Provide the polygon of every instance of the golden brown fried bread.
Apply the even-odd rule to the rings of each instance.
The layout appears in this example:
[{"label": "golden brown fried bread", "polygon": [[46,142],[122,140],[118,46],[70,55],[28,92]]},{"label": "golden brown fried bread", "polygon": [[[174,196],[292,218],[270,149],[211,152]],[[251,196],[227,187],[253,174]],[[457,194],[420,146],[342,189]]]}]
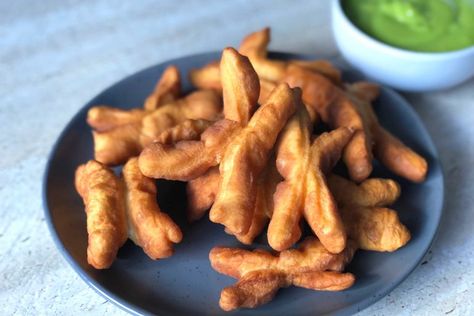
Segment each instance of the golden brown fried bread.
[{"label": "golden brown fried bread", "polygon": [[193,85],[195,87],[199,89],[212,89],[221,92],[222,90],[222,86],[220,76],[220,67],[218,61],[214,61],[200,68],[192,69],[189,73],[189,77],[190,81]]},{"label": "golden brown fried bread", "polygon": [[218,119],[221,115],[222,103],[220,96],[212,90],[199,90],[189,94],[185,97],[174,102],[166,104],[153,111],[142,120],[142,127],[140,137],[140,142],[142,146],[146,146],[155,140],[163,131],[180,123],[188,119],[202,119],[214,121]]},{"label": "golden brown fried bread", "polygon": [[182,122],[175,126],[169,128],[163,131],[154,141],[164,144],[171,144],[175,143],[179,141],[188,140],[199,140],[202,133],[210,126],[215,122],[207,120],[201,119],[189,119]]},{"label": "golden brown fried bread", "polygon": [[335,174],[331,174],[328,178],[328,183],[330,190],[333,194],[338,204],[343,207],[360,206],[365,206],[369,207],[374,206],[387,206],[392,204],[399,198],[401,191],[398,183],[390,179],[371,178],[364,181],[360,184],[355,183]]},{"label": "golden brown fried bread", "polygon": [[199,141],[181,141],[174,144],[163,144],[155,142],[144,148],[139,157],[139,166],[142,173],[147,176],[152,178],[174,180],[188,181],[196,178],[202,175],[210,168],[217,165],[221,160],[227,146],[231,141],[234,135],[241,129],[240,124],[234,121],[223,119],[213,124],[203,132]]},{"label": "golden brown fried bread", "polygon": [[127,124],[129,125],[124,125],[105,132],[100,132],[92,131],[94,146],[94,159],[106,165],[113,166],[119,165],[125,162],[130,157],[138,155],[142,148],[139,140],[141,129],[141,124]]},{"label": "golden brown fried bread", "polygon": [[143,117],[141,121],[119,126],[110,130],[103,132],[93,131],[95,159],[107,165],[117,165],[125,163],[130,157],[137,156],[145,146],[153,141],[161,135],[164,131],[188,119],[201,119],[214,121],[221,116],[222,102],[218,94],[210,90],[204,91],[196,91],[183,98],[161,106]]},{"label": "golden brown fried bread", "polygon": [[409,230],[400,221],[397,212],[391,209],[382,207],[358,207],[354,206],[350,208],[342,208],[341,211],[344,223],[351,238],[356,241],[360,249],[383,252],[392,252],[407,244],[411,237]]},{"label": "golden brown fried bread", "polygon": [[200,219],[213,204],[217,193],[220,180],[219,168],[216,166],[211,168],[201,176],[188,182],[186,187],[188,204],[187,211],[187,217],[190,222]]},{"label": "golden brown fried bread", "polygon": [[254,240],[261,233],[271,217],[274,205],[273,202],[273,194],[275,193],[277,185],[282,179],[275,166],[275,159],[274,157],[269,160],[267,165],[257,181],[256,197],[252,219],[250,227],[247,233],[243,234],[237,234],[235,235],[238,240],[244,244],[250,245]]},{"label": "golden brown fried bread", "polygon": [[221,81],[223,88],[224,111],[224,115],[226,119],[232,120],[240,122],[244,125],[247,124],[257,107],[257,102],[260,94],[259,79],[247,57],[241,55],[234,49],[229,47],[223,50],[220,66]]},{"label": "golden brown fried bread", "polygon": [[380,251],[394,251],[403,246],[410,240],[411,236],[409,231],[400,221],[396,211],[384,207],[393,203],[400,196],[400,188],[398,184],[392,180],[386,179],[370,179],[366,180],[359,185],[336,175],[331,175],[328,180],[329,186],[340,207],[341,214],[347,231],[351,239],[355,240],[360,248],[365,250]]},{"label": "golden brown fried bread", "polygon": [[183,237],[180,229],[169,216],[161,211],[156,199],[157,191],[155,181],[142,175],[138,167],[138,158],[131,158],[124,166],[122,172],[125,185],[127,218],[129,222],[129,236],[138,246],[142,247],[145,253],[152,259],[158,259],[168,257],[173,254],[173,243],[179,243]]},{"label": "golden brown fried bread", "polygon": [[211,209],[210,214],[211,221],[222,224],[233,234],[244,234],[249,230],[255,203],[256,193],[256,180],[264,168],[279,133],[288,119],[294,112],[296,107],[294,102],[293,91],[285,84],[279,84],[265,104],[260,107],[252,117],[248,125],[237,134],[228,145],[220,164],[221,180],[216,200]]},{"label": "golden brown fried bread", "polygon": [[105,132],[113,129],[120,126],[137,123],[140,123],[143,117],[148,113],[142,109],[137,109],[125,110],[117,108],[106,106],[95,106],[90,108],[87,114],[87,122],[95,131],[100,132]]},{"label": "golden brown fried bread", "polygon": [[346,234],[334,200],[326,184],[325,175],[338,160],[344,147],[350,139],[352,135],[351,131],[344,128],[320,135],[311,145],[312,124],[306,109],[302,104],[301,98],[297,101],[299,105],[297,113],[292,117],[281,134],[276,147],[278,170],[285,180],[278,185],[274,198],[274,206],[273,215],[269,225],[267,235],[270,246],[276,250],[280,251],[290,248],[301,236],[300,221],[303,215],[316,235],[330,252],[337,253],[344,249],[346,241]]},{"label": "golden brown fried bread", "polygon": [[427,163],[423,158],[404,145],[396,138],[387,131],[381,127],[371,106],[367,101],[372,100],[376,97],[378,90],[373,84],[363,83],[353,84],[347,92],[334,85],[323,76],[295,65],[290,65],[284,80],[292,86],[302,87],[303,93],[303,99],[306,104],[314,108],[325,123],[329,124],[331,128],[346,127],[352,128],[355,132],[354,136],[344,152],[344,161],[348,167],[351,178],[359,183],[368,177],[372,170],[372,152],[375,152],[376,157],[387,167],[395,173],[412,181],[417,182],[423,181],[427,172]]},{"label": "golden brown fried bread", "polygon": [[397,138],[389,132],[379,125],[374,125],[373,129],[375,144],[374,149],[376,158],[391,171],[398,175],[414,182],[422,182],[425,180],[428,169],[428,165],[426,160],[418,154],[405,145]]},{"label": "golden brown fried bread", "polygon": [[76,189],[84,201],[87,218],[88,246],[87,251],[87,262],[97,269],[105,269],[111,266],[117,254],[118,249],[124,244],[127,239],[127,228],[124,193],[123,185],[119,178],[109,168],[96,161],[92,160],[87,163],[82,165],[77,168],[75,176],[75,185]]},{"label": "golden brown fried bread", "polygon": [[344,151],[344,159],[352,179],[359,182],[367,178],[372,170],[372,152],[374,152],[377,158],[393,172],[414,182],[420,182],[424,180],[427,170],[427,164],[425,160],[406,146],[380,126],[370,104],[378,96],[379,90],[377,85],[366,82],[361,82],[347,85],[345,90],[340,87],[340,73],[329,64],[323,62],[303,61],[295,61],[285,62],[266,59],[266,48],[270,39],[269,29],[265,29],[251,34],[244,39],[240,48],[241,53],[248,56],[261,80],[286,82],[292,87],[300,87],[303,91],[303,101],[307,105],[310,116],[314,118],[316,112],[321,116],[323,121],[333,128],[344,127],[352,128],[356,133]]},{"label": "golden brown fried bread", "polygon": [[279,288],[293,285],[316,290],[342,290],[351,286],[355,280],[353,275],[339,273],[352,258],[356,250],[356,243],[349,242],[347,248],[339,254],[330,254],[316,238],[307,238],[298,249],[286,250],[275,256],[263,250],[250,251],[236,248],[228,248],[216,247],[212,249],[209,255],[212,267],[219,272],[238,279],[237,283],[230,287],[225,288],[221,293],[220,305],[223,310],[231,310],[241,307],[252,308],[265,303],[271,300]]},{"label": "golden brown fried bread", "polygon": [[150,111],[154,110],[163,105],[167,103],[170,103],[178,99],[181,93],[181,79],[179,71],[177,67],[173,65],[171,65],[166,68],[156,86],[153,92],[149,95],[145,101],[144,106],[145,110]]}]

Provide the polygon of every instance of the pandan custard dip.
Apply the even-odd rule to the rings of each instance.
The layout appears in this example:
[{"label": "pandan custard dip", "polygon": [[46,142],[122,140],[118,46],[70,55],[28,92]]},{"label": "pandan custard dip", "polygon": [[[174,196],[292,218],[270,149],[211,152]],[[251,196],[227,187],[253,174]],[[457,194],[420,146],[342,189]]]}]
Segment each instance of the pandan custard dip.
[{"label": "pandan custard dip", "polygon": [[342,0],[343,11],[357,27],[369,35],[389,45],[409,50],[423,52],[441,52],[459,50],[474,45],[474,0]]}]

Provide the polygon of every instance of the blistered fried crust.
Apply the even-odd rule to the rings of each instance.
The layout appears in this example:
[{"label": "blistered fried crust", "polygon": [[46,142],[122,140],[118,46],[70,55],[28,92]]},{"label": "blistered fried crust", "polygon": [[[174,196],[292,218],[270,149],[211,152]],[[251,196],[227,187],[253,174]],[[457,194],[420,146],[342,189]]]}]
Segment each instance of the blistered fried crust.
[{"label": "blistered fried crust", "polygon": [[298,249],[286,250],[275,256],[263,250],[250,251],[236,248],[228,248],[216,247],[212,249],[209,255],[212,267],[219,272],[238,279],[237,283],[230,287],[226,288],[221,292],[220,305],[223,310],[231,310],[241,307],[252,308],[265,303],[271,300],[279,288],[293,285],[316,290],[342,290],[351,286],[354,282],[353,275],[339,273],[352,258],[357,248],[355,243],[349,242],[347,248],[339,254],[330,254],[316,238],[307,238]]},{"label": "blistered fried crust", "polygon": [[274,205],[273,202],[273,194],[275,193],[277,185],[282,179],[275,166],[275,158],[271,158],[257,181],[256,197],[252,219],[249,230],[244,234],[237,234],[235,235],[238,240],[244,244],[250,245],[254,240],[261,233],[271,217]]},{"label": "blistered fried crust", "polygon": [[122,172],[125,185],[126,199],[126,207],[129,226],[129,236],[138,246],[142,247],[145,253],[152,259],[158,259],[168,257],[173,254],[173,243],[179,243],[183,237],[180,229],[169,216],[161,211],[156,199],[157,191],[155,181],[142,175],[138,167],[138,162],[137,158],[131,158],[124,166]]},{"label": "blistered fried crust", "polygon": [[422,182],[426,177],[428,169],[428,165],[425,159],[405,145],[398,139],[380,125],[371,105],[367,100],[372,100],[377,97],[379,90],[372,84],[364,82],[352,84],[349,96],[365,121],[365,125],[368,126],[374,145],[374,153],[377,159],[383,163],[387,168],[396,174],[414,182]]},{"label": "blistered fried crust", "polygon": [[106,165],[113,166],[124,163],[130,157],[138,155],[141,151],[142,147],[139,141],[141,126],[140,124],[129,124],[104,132],[100,132],[92,131],[94,146],[94,159]]},{"label": "blistered fried crust", "polygon": [[220,69],[218,61],[214,61],[200,68],[192,69],[189,73],[189,78],[194,87],[201,89],[212,89],[218,91],[222,91],[222,86],[220,76]]},{"label": "blistered fried crust", "polygon": [[239,52],[244,55],[249,57],[256,71],[262,80],[263,79],[277,82],[282,80],[287,72],[286,68],[290,65],[298,65],[312,71],[322,74],[335,83],[340,85],[341,79],[340,71],[335,68],[330,62],[323,60],[291,60],[287,62],[276,60],[271,60],[267,58],[268,52],[268,45],[270,41],[270,28],[265,28],[261,30],[250,34],[243,39],[239,48]]},{"label": "blistered fried crust", "polygon": [[354,84],[346,91],[335,86],[323,76],[294,65],[290,65],[285,80],[292,86],[302,87],[304,102],[315,109],[325,123],[329,124],[332,128],[343,127],[348,127],[355,130],[355,135],[344,151],[344,161],[348,167],[351,178],[355,181],[360,182],[367,178],[372,170],[372,152],[374,151],[377,158],[393,172],[414,182],[422,182],[427,174],[427,163],[423,158],[404,145],[396,138],[381,127],[371,106],[367,101],[372,100],[378,95],[378,88],[374,85],[363,82]]},{"label": "blistered fried crust", "polygon": [[107,165],[117,165],[125,163],[130,157],[137,156],[145,146],[153,141],[161,135],[166,130],[188,119],[202,119],[214,121],[221,116],[222,102],[218,94],[210,90],[201,91],[194,92],[183,98],[171,103],[162,106],[144,116],[141,121],[119,126],[110,130],[103,132],[93,131],[95,159]]},{"label": "blistered fried crust", "polygon": [[350,139],[352,134],[350,130],[342,128],[320,136],[311,144],[312,123],[306,110],[299,99],[299,108],[297,113],[292,117],[283,131],[276,146],[278,170],[285,180],[278,185],[274,198],[274,209],[267,233],[268,240],[271,247],[276,250],[280,251],[290,248],[301,236],[300,221],[303,214],[314,232],[330,252],[338,253],[344,249],[346,241],[346,234],[334,200],[326,184],[325,175],[338,160],[344,147]]},{"label": "blistered fried crust", "polygon": [[154,141],[164,144],[171,144],[175,143],[179,141],[188,140],[199,140],[202,133],[210,126],[215,122],[207,120],[201,119],[190,119],[182,122],[175,126],[169,128],[162,132]]},{"label": "blistered fried crust", "polygon": [[203,174],[210,168],[217,165],[221,160],[227,145],[230,143],[234,136],[241,128],[239,123],[232,121],[223,119],[215,123],[204,131],[199,141],[181,141],[174,144],[164,144],[155,142],[144,148],[139,157],[139,166],[142,173],[148,177],[172,180],[188,181],[194,179]]},{"label": "blistered fried crust", "polygon": [[377,206],[387,206],[392,204],[399,198],[401,191],[398,183],[390,179],[371,178],[364,181],[359,185],[342,177],[332,174],[328,178],[328,184],[331,191],[339,206],[345,207],[358,206],[368,207]]},{"label": "blistered fried crust", "polygon": [[393,203],[399,197],[400,189],[397,183],[391,180],[385,179],[370,179],[366,180],[359,185],[336,175],[331,175],[328,180],[329,186],[335,197],[339,205],[344,224],[349,235],[358,245],[362,249],[376,251],[394,251],[405,245],[411,238],[410,232],[400,221],[396,211],[383,207]]},{"label": "blistered fried crust", "polygon": [[257,102],[260,94],[259,79],[248,58],[239,54],[235,49],[229,47],[223,50],[220,66],[221,81],[223,88],[224,112],[224,118],[240,122],[244,125],[247,124],[257,107]]},{"label": "blistered fried crust", "polygon": [[216,166],[211,168],[201,176],[188,182],[186,187],[188,207],[187,208],[187,217],[190,222],[200,219],[210,208],[214,202],[216,194],[218,190],[220,179],[219,168]]},{"label": "blistered fried crust", "polygon": [[349,208],[342,208],[341,212],[343,217],[344,222],[349,234],[357,243],[360,249],[382,252],[392,252],[406,245],[411,238],[411,234],[405,225],[402,224],[396,211],[388,208],[378,207],[353,207]]},{"label": "blistered fried crust", "polygon": [[154,141],[163,131],[180,123],[188,119],[202,119],[214,121],[221,116],[222,102],[220,96],[212,90],[199,90],[189,94],[189,95],[172,103],[170,103],[160,107],[145,117],[142,122],[142,127],[139,141],[142,147],[147,145]]},{"label": "blistered fried crust", "polygon": [[148,113],[142,109],[137,109],[125,110],[117,108],[106,106],[95,106],[90,108],[87,114],[87,122],[95,131],[100,132],[105,132],[113,129],[120,126],[137,123],[140,123],[143,117]]},{"label": "blistered fried crust", "polygon": [[250,228],[256,195],[256,182],[268,159],[272,148],[280,131],[288,119],[295,112],[295,104],[293,98],[293,91],[285,84],[280,84],[274,91],[265,104],[260,107],[252,117],[249,123],[239,134],[235,135],[228,147],[220,164],[221,181],[216,200],[211,209],[210,216],[211,221],[222,224],[233,234],[245,234]]},{"label": "blistered fried crust", "polygon": [[425,180],[428,170],[428,164],[426,160],[401,142],[401,141],[389,132],[379,125],[377,125],[373,128],[376,132],[374,136],[375,140],[375,145],[374,149],[376,158],[391,171],[400,176],[417,183],[422,182]]},{"label": "blistered fried crust", "polygon": [[125,208],[125,203],[123,185],[119,178],[109,169],[97,161],[92,160],[87,163],[82,165],[77,168],[75,176],[75,185],[76,189],[84,201],[87,218],[88,245],[87,252],[87,257],[88,263],[97,269],[105,269],[111,266],[117,254],[118,249],[124,244],[127,239],[127,226]]},{"label": "blistered fried crust", "polygon": [[145,110],[150,111],[154,110],[163,105],[167,103],[170,103],[178,99],[181,93],[181,79],[179,71],[177,67],[173,65],[171,65],[166,68],[156,86],[153,92],[149,95],[145,101],[144,106]]}]

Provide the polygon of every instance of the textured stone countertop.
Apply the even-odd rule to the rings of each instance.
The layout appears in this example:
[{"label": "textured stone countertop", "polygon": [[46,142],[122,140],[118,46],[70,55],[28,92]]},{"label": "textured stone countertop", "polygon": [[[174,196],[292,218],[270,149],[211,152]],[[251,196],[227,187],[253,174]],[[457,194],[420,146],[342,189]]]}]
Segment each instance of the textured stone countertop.
[{"label": "textured stone countertop", "polygon": [[[4,315],[77,314],[118,315],[126,313],[103,298],[86,285],[65,261],[56,248],[48,231],[42,208],[41,185],[45,164],[53,143],[70,118],[91,98],[118,80],[146,67],[171,58],[222,48],[226,45],[237,45],[244,35],[265,26],[273,27],[272,50],[317,54],[323,57],[336,57],[338,53],[333,40],[329,22],[329,1],[141,1],[73,1],[51,0],[39,1],[19,0],[0,2],[0,178],[0,313]],[[438,238],[425,262],[389,295],[363,311],[363,315],[445,315],[463,315],[474,314],[474,148],[474,79],[453,89],[434,93],[418,94],[405,94],[428,128],[440,153],[446,176],[446,194],[445,213]]]}]

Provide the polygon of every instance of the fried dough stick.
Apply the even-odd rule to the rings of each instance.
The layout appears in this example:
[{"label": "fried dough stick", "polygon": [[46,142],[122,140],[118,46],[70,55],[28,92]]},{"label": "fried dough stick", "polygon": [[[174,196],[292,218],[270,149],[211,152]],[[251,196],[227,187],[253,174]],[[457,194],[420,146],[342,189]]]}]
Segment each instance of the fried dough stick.
[{"label": "fried dough stick", "polygon": [[179,243],[182,238],[182,233],[180,229],[167,214],[161,212],[156,200],[157,191],[155,181],[142,175],[138,167],[138,162],[137,158],[131,158],[124,166],[122,172],[125,185],[127,218],[129,225],[129,237],[133,240],[135,244],[143,248],[144,252],[152,259],[157,259],[169,257],[173,254],[173,243]]},{"label": "fried dough stick", "polygon": [[[259,97],[259,86],[258,77],[251,65],[247,57],[241,56],[235,49],[227,48],[223,51],[220,65],[222,78],[224,101],[224,114],[225,118],[238,122],[243,126],[247,124],[257,107],[257,100]],[[220,176],[218,167],[213,167],[207,171],[204,175],[188,182],[187,186],[188,200],[188,219],[192,221],[199,219],[214,202],[220,181]],[[249,244],[257,234],[258,235],[265,224],[266,220],[260,211],[256,209],[249,234],[239,236]],[[257,204],[264,206],[263,199],[257,198]],[[257,193],[262,196],[263,192]],[[267,94],[271,93],[266,91]]]},{"label": "fried dough stick", "polygon": [[[372,170],[372,152],[388,168],[396,174],[415,182],[420,182],[424,180],[427,172],[427,164],[424,158],[418,155],[380,125],[371,106],[366,100],[372,99],[374,94],[374,87],[359,85],[352,88],[359,90],[356,95],[349,93],[335,86],[323,76],[296,66],[289,66],[285,80],[290,86],[302,87],[303,91],[303,98],[307,104],[313,107],[320,116],[322,120],[333,128],[348,127],[355,130],[355,135],[346,149],[344,155],[344,161],[348,167],[351,178],[359,183],[369,176]],[[360,98],[364,91],[359,91],[366,88],[371,96]]]},{"label": "fried dough stick", "polygon": [[344,161],[348,167],[351,178],[355,181],[360,182],[367,178],[372,170],[372,152],[388,168],[396,174],[415,182],[420,182],[425,179],[427,171],[427,164],[425,160],[380,126],[370,104],[378,95],[378,86],[368,83],[357,83],[347,87],[344,91],[335,80],[331,81],[327,71],[315,71],[300,61],[287,63],[266,59],[269,40],[269,28],[248,35],[242,42],[240,51],[248,56],[260,78],[269,81],[286,82],[292,87],[300,87],[303,91],[303,99],[312,117],[314,110],[321,116],[322,120],[333,128],[344,127],[352,128],[356,133],[344,152]]},{"label": "fried dough stick", "polygon": [[188,221],[193,222],[201,218],[210,208],[214,202],[218,189],[220,181],[219,167],[212,167],[206,171],[203,175],[189,181],[186,186],[188,203],[187,214]]},{"label": "fried dough stick", "polygon": [[172,65],[165,69],[152,94],[145,100],[144,109],[135,108],[137,109],[126,110],[105,106],[95,106],[90,109],[87,114],[87,122],[96,132],[103,132],[111,130],[117,127],[129,124],[139,123],[150,111],[154,110],[160,106],[174,101],[179,98],[181,91],[181,82],[179,72],[176,66]]},{"label": "fried dough stick", "polygon": [[75,185],[76,189],[84,201],[87,218],[88,245],[87,250],[87,260],[90,265],[97,269],[105,269],[111,266],[117,254],[118,249],[127,241],[127,227],[123,184],[113,171],[97,161],[92,160],[84,164],[79,166],[76,171],[75,176]]},{"label": "fried dough stick", "polygon": [[143,117],[141,121],[120,126],[104,132],[93,131],[94,145],[94,151],[96,160],[108,165],[118,165],[126,162],[131,157],[138,155],[143,148],[157,138],[163,131],[180,123],[188,119],[203,119],[213,121],[220,117],[221,107],[221,101],[219,95],[210,90],[194,92],[185,97],[174,102],[163,105]]},{"label": "fried dough stick", "polygon": [[145,176],[158,179],[162,179],[188,181],[196,178],[202,175],[210,168],[219,164],[222,157],[227,146],[238,132],[241,129],[240,124],[234,121],[223,119],[213,124],[202,133],[199,141],[192,140],[184,141],[180,141],[174,144],[162,144],[158,142],[153,142],[144,148],[139,157],[139,166],[141,171]]},{"label": "fried dough stick", "polygon": [[256,109],[259,95],[259,86],[258,77],[247,58],[239,54],[232,48],[225,48],[222,54],[220,66],[222,69],[224,89],[224,113],[225,119],[216,123],[203,133],[200,141],[185,141],[170,145],[162,144],[158,142],[152,144],[145,149],[140,156],[140,167],[143,173],[149,177],[189,181],[202,175],[210,168],[217,165],[220,161],[228,143],[231,141],[232,137],[241,127],[246,124]]},{"label": "fried dough stick", "polygon": [[169,65],[164,71],[153,92],[149,95],[145,101],[144,106],[144,110],[151,111],[156,109],[162,105],[173,102],[178,99],[181,94],[181,79],[180,74],[178,68],[174,65]]},{"label": "fried dough stick", "polygon": [[277,169],[285,180],[278,185],[274,198],[274,208],[267,234],[269,243],[272,248],[279,251],[286,250],[301,238],[300,220],[303,215],[314,232],[329,252],[338,253],[345,248],[346,236],[343,224],[338,212],[336,204],[327,186],[325,176],[338,160],[345,146],[349,141],[352,135],[351,131],[345,128],[338,129],[329,133],[322,134],[311,144],[312,123],[306,109],[302,104],[300,97],[297,112],[290,120],[283,131],[276,146],[277,160]]},{"label": "fried dough stick", "polygon": [[221,180],[215,202],[210,210],[210,221],[222,224],[233,234],[245,234],[249,230],[254,209],[256,194],[256,180],[264,168],[279,133],[288,119],[294,112],[296,107],[292,90],[285,84],[280,84],[272,93],[265,104],[260,107],[252,117],[248,125],[232,138],[220,163]]},{"label": "fried dough stick", "polygon": [[352,258],[357,248],[354,242],[349,242],[347,248],[339,254],[330,254],[316,238],[307,238],[298,248],[284,251],[277,255],[273,255],[267,251],[259,250],[250,251],[236,248],[230,248],[216,247],[212,249],[209,255],[212,267],[218,272],[239,279],[235,284],[222,290],[219,304],[222,309],[228,311],[243,307],[252,308],[269,302],[280,288],[292,285],[315,290],[337,291],[346,289],[354,283],[355,279],[351,273],[340,273]]},{"label": "fried dough stick", "polygon": [[[254,240],[262,231],[272,215],[273,209],[273,195],[275,192],[278,184],[282,179],[275,166],[275,159],[271,158],[257,181],[256,196],[252,219],[249,230],[244,234],[235,234],[235,237],[244,244],[250,245]],[[230,231],[226,229],[226,232],[230,233]]]},{"label": "fried dough stick", "polygon": [[175,126],[169,128],[165,130],[157,137],[155,141],[164,144],[173,144],[185,140],[199,140],[202,133],[215,122],[211,121],[202,119],[189,119],[182,122]]},{"label": "fried dough stick", "polygon": [[98,132],[106,132],[114,129],[120,126],[124,126],[124,125],[140,123],[143,118],[148,114],[145,110],[141,109],[136,109],[126,110],[107,106],[95,106],[89,109],[87,116],[87,121],[88,125]]},{"label": "fried dough stick", "polygon": [[[252,63],[260,77],[260,80],[271,81],[280,81],[285,74],[285,69],[289,64],[298,65],[307,69],[322,74],[339,86],[341,82],[341,74],[339,70],[334,67],[331,63],[325,60],[292,60],[288,61],[274,60],[267,59],[268,54],[267,49],[270,39],[270,28],[265,28],[263,30],[249,34],[242,42],[239,48],[239,53],[248,57]],[[221,76],[218,62],[214,61],[204,66],[191,70],[189,76],[191,83],[196,87],[202,89],[213,89],[221,91],[222,87],[220,77]]]},{"label": "fried dough stick", "polygon": [[329,187],[340,207],[342,218],[350,238],[356,241],[356,242],[361,249],[382,252],[386,251],[391,252],[396,250],[403,246],[410,240],[411,236],[408,230],[400,221],[396,211],[385,207],[396,201],[400,194],[400,187],[395,181],[387,179],[370,179],[366,180],[359,185],[336,175],[330,175],[328,179]]}]

